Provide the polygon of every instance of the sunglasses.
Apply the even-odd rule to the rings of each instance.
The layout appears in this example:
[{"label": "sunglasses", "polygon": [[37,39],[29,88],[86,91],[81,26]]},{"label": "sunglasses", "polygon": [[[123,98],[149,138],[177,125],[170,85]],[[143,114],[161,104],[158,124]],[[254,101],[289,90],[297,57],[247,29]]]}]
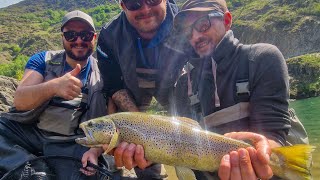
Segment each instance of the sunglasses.
[{"label": "sunglasses", "polygon": [[225,15],[221,12],[215,11],[217,12],[212,12],[205,16],[200,18],[193,23],[189,28],[184,28],[184,30],[182,30],[183,35],[189,40],[192,38],[192,32],[194,28],[197,32],[202,33],[206,32],[211,26],[211,23],[210,18],[215,17],[222,17]]},{"label": "sunglasses", "polygon": [[79,36],[82,41],[88,42],[92,41],[95,33],[91,31],[83,31],[79,32],[73,31],[66,31],[68,32],[63,32],[63,34],[65,38],[68,42],[75,42]]},{"label": "sunglasses", "polygon": [[122,1],[128,10],[133,11],[139,10],[143,5],[143,1],[144,1],[145,4],[149,6],[155,6],[159,5],[162,1],[162,0],[122,0]]}]

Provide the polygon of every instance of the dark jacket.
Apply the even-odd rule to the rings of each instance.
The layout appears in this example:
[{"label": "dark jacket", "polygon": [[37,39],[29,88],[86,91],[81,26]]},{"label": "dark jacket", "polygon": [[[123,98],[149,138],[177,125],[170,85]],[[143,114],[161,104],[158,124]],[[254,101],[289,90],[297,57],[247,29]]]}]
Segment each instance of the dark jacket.
[{"label": "dark jacket", "polygon": [[[195,67],[191,72],[192,86],[193,92],[198,92],[198,98],[199,98],[203,116],[207,116],[235,105],[239,103],[236,94],[236,83],[239,64],[242,58],[249,58],[249,79],[250,85],[249,116],[232,122],[216,126],[212,126],[213,123],[207,120],[203,123],[209,130],[223,134],[227,132],[238,131],[250,131],[260,133],[282,144],[285,144],[285,136],[290,127],[290,123],[288,111],[289,88],[287,66],[284,58],[281,53],[275,46],[268,44],[257,44],[251,45],[251,50],[243,50],[243,46],[233,35],[233,31],[228,31],[211,56],[204,59],[193,59],[189,62]],[[192,110],[187,92],[187,74],[181,76],[177,84],[176,91],[176,105],[178,114],[191,117]],[[216,75],[216,84],[215,86],[212,70],[212,59],[216,62],[217,66]],[[214,92],[216,88],[220,101],[220,107],[215,106]]]},{"label": "dark jacket", "polygon": [[[138,34],[128,21],[124,12],[122,12],[115,19],[103,27],[99,36],[97,48],[97,54],[99,67],[104,81],[104,92],[110,97],[116,92],[121,89],[127,89],[132,95],[138,106],[139,106],[143,103],[144,93],[138,85],[137,75],[136,71],[137,65],[141,63],[139,58],[139,47],[137,46]],[[167,3],[167,13],[165,21],[162,23],[157,35],[148,43],[149,51],[157,51],[156,59],[155,57],[156,65],[152,68],[158,70],[155,79],[155,90],[153,94],[162,105],[168,105],[168,97],[173,88],[173,87],[186,60],[184,53],[173,47],[171,43],[173,38],[172,34],[173,22],[173,18],[178,10],[177,6],[174,1],[170,0]],[[153,58],[153,56],[148,58]]]}]

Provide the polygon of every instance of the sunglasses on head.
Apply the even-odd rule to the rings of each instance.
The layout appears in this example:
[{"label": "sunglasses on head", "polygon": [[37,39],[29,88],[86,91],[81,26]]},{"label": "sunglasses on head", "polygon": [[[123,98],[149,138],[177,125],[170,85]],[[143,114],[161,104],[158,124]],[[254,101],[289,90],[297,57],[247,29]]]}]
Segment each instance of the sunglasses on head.
[{"label": "sunglasses on head", "polygon": [[225,15],[221,12],[217,11],[213,12],[212,12],[205,16],[200,18],[193,23],[190,27],[186,28],[183,29],[185,30],[182,30],[183,35],[189,40],[192,38],[192,32],[194,28],[197,32],[202,33],[206,32],[211,26],[211,23],[210,18],[215,17],[222,17]]},{"label": "sunglasses on head", "polygon": [[133,11],[135,11],[139,9],[143,6],[143,1],[144,1],[145,4],[149,6],[155,6],[159,5],[162,1],[162,0],[122,0],[122,1],[128,10]]},{"label": "sunglasses on head", "polygon": [[92,41],[95,33],[91,31],[83,31],[79,32],[73,31],[66,31],[68,32],[63,32],[63,34],[65,38],[68,42],[75,42],[79,36],[82,41],[88,42]]}]

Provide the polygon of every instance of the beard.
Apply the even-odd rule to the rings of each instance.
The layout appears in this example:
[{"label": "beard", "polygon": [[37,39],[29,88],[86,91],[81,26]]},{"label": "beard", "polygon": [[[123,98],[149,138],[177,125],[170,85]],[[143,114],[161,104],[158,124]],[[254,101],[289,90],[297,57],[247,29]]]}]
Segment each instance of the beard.
[{"label": "beard", "polygon": [[[207,38],[201,37],[200,37],[198,41],[197,43],[196,41],[195,47],[193,47],[196,52],[201,58],[211,56],[211,55],[214,51],[215,50],[215,46],[212,46],[211,40]],[[205,51],[202,49],[201,44],[204,44],[202,43],[207,43],[206,47],[204,48],[208,48]]]},{"label": "beard", "polygon": [[[138,32],[145,33],[156,33],[159,29],[161,25],[164,21],[166,17],[166,11],[164,11],[163,14],[159,12],[153,12],[145,13],[141,13],[130,19],[128,19],[130,23]],[[144,19],[147,18],[146,20]]]},{"label": "beard", "polygon": [[[70,45],[70,49],[69,47],[66,46],[68,45],[63,44],[66,54],[71,58],[76,61],[86,61],[88,58],[93,52],[93,46],[91,44],[89,45],[85,43],[80,43],[82,44],[78,45],[75,43],[74,43]],[[76,55],[72,52],[72,48],[77,47],[77,46],[84,47],[82,48],[87,48],[87,52],[82,56],[78,56]]]},{"label": "beard", "polygon": [[163,21],[163,20],[158,19],[157,15],[155,14],[153,14],[149,13],[151,14],[137,16],[136,19],[138,21],[144,21],[140,18],[146,17],[150,17],[155,19],[154,20],[146,24],[143,22],[141,22],[141,24],[135,28],[137,29],[137,30],[144,33],[150,33],[158,31],[159,28]]}]

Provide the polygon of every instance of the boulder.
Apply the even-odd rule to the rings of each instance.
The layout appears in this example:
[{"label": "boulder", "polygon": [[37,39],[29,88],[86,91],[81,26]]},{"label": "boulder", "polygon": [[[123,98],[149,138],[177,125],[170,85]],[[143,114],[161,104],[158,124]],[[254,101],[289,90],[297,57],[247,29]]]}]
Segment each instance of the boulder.
[{"label": "boulder", "polygon": [[18,85],[18,80],[16,80],[16,79],[4,76],[0,76],[0,112],[3,111],[8,111],[9,109],[13,104],[14,93]]}]

